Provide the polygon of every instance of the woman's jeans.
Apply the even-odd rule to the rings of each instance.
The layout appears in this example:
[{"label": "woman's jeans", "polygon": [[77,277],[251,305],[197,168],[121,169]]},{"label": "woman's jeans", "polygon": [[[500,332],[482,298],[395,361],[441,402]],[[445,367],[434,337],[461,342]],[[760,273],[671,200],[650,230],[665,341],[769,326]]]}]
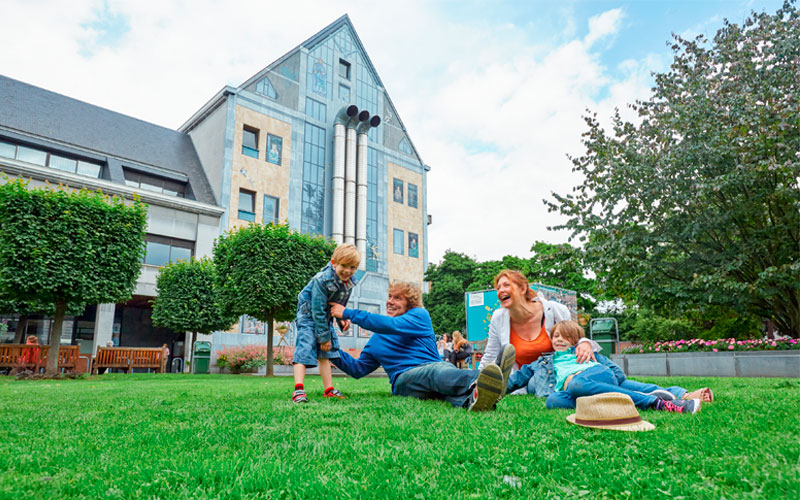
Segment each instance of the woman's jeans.
[{"label": "woman's jeans", "polygon": [[[627,384],[628,388],[618,384],[613,372],[603,365],[596,365],[575,375],[563,391],[551,393],[548,397],[546,403],[547,408],[575,408],[575,400],[580,397],[612,392],[621,393],[630,396],[637,408],[645,409],[654,405],[657,398],[629,387],[647,388],[651,385],[641,383]],[[659,386],[653,386],[655,391]]]},{"label": "woman's jeans", "polygon": [[410,369],[397,376],[394,387],[394,394],[400,396],[408,396],[420,399],[427,399],[444,400],[456,407],[464,407],[480,374],[480,370],[471,370],[459,369],[448,362],[433,362]]}]

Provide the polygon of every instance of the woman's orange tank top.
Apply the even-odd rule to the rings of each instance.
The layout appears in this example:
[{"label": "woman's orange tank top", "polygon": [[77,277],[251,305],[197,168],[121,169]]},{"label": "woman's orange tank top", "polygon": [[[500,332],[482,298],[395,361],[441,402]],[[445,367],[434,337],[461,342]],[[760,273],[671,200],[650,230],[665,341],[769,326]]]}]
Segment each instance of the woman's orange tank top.
[{"label": "woman's orange tank top", "polygon": [[516,361],[519,366],[531,363],[540,357],[544,353],[553,351],[553,347],[550,339],[546,331],[544,324],[542,324],[540,334],[533,340],[525,340],[518,336],[512,327],[510,333],[510,343],[516,348]]}]

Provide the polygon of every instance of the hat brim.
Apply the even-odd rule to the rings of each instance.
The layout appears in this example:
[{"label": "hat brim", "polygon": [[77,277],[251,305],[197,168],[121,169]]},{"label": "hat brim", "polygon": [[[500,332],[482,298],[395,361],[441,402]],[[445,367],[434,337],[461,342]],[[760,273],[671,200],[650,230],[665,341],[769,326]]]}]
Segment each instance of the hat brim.
[{"label": "hat brim", "polygon": [[572,414],[566,417],[566,418],[570,423],[584,427],[612,430],[627,431],[649,431],[655,429],[654,425],[646,421],[642,420],[639,422],[634,424],[612,425],[590,425],[580,424],[575,422],[576,414]]}]

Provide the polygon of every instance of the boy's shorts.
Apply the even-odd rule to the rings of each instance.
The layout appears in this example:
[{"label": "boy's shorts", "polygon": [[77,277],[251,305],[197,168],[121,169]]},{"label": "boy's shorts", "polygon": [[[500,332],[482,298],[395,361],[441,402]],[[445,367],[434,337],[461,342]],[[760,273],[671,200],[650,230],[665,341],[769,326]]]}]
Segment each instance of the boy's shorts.
[{"label": "boy's shorts", "polygon": [[318,365],[318,359],[323,358],[339,358],[339,340],[334,329],[331,324],[330,330],[331,332],[331,349],[327,352],[320,350],[314,333],[315,327],[313,319],[310,315],[298,314],[296,321],[297,329],[296,345],[294,350],[293,363],[298,363],[303,364],[308,367],[314,367]]}]

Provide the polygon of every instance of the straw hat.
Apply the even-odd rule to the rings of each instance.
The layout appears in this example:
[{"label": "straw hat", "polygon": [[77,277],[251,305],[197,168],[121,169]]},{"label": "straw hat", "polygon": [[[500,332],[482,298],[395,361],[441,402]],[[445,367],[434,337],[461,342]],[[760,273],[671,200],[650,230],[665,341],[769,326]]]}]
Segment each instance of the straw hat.
[{"label": "straw hat", "polygon": [[577,398],[576,413],[566,417],[569,422],[586,427],[627,431],[649,431],[656,427],[652,424],[642,420],[632,400],[628,395],[619,393],[604,393],[591,396]]}]

